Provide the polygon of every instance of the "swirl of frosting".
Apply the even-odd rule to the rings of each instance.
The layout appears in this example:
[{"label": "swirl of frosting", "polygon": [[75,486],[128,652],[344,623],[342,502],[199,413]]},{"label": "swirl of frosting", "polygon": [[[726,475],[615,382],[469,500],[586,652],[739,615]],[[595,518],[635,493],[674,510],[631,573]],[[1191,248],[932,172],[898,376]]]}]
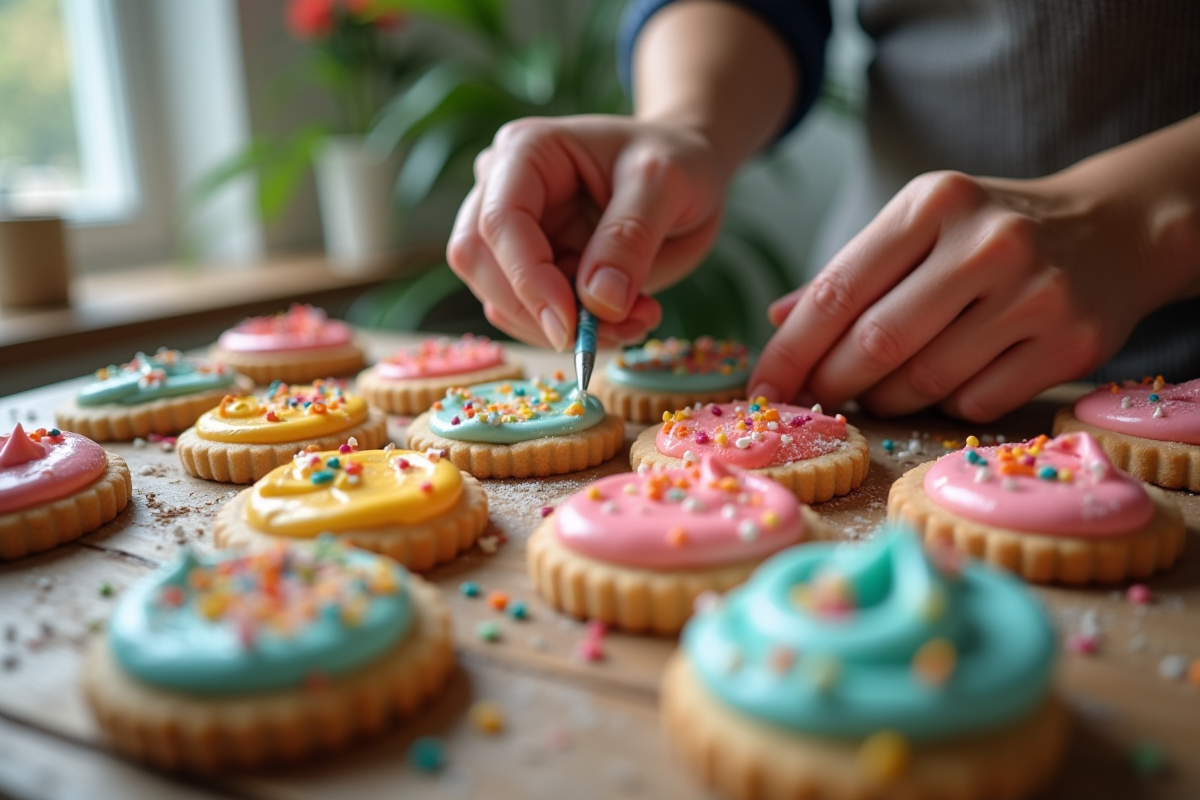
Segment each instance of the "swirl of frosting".
[{"label": "swirl of frosting", "polygon": [[1073,409],[1076,418],[1095,427],[1152,440],[1200,445],[1200,378],[1181,384],[1168,384],[1159,376],[1152,381],[1148,378],[1140,383],[1127,381],[1122,385],[1114,383],[1097,389],[1079,400]]},{"label": "swirl of frosting", "polygon": [[361,397],[346,393],[341,383],[334,380],[316,380],[310,385],[288,385],[275,380],[261,398],[253,395],[227,395],[218,406],[202,415],[195,425],[196,434],[203,439],[230,443],[277,444],[331,435],[354,428],[368,418],[368,409]]},{"label": "swirl of frosting", "polygon": [[755,402],[713,404],[700,408],[685,408],[674,413],[664,412],[664,421],[656,437],[656,448],[664,455],[682,459],[689,451],[694,455],[714,454],[731,465],[745,469],[754,469],[782,465],[831,453],[840,448],[847,438],[846,421],[840,414],[835,417],[785,404],[773,405],[761,397]]},{"label": "swirl of frosting", "polygon": [[803,541],[805,533],[798,503],[790,491],[768,479],[728,468],[708,455],[699,466],[606,476],[561,504],[555,511],[555,532],[562,545],[581,554],[608,562],[655,569],[684,569],[759,560],[787,546]]},{"label": "swirl of frosting", "polygon": [[605,413],[603,406],[595,397],[586,394],[581,401],[574,383],[564,383],[560,372],[552,382],[538,378],[487,383],[448,390],[445,398],[432,405],[429,427],[437,435],[461,441],[508,444],[546,437],[566,435],[591,428],[603,420]]},{"label": "swirl of frosting", "polygon": [[130,675],[157,686],[203,694],[227,694],[297,687],[349,673],[390,649],[409,629],[414,614],[406,588],[407,573],[390,559],[341,546],[323,537],[311,548],[280,546],[243,555],[227,552],[201,556],[185,550],[176,561],[129,588],[119,599],[108,626],[108,639],[116,660]]},{"label": "swirl of frosting", "polygon": [[112,403],[135,405],[159,399],[178,396],[230,386],[234,381],[234,373],[224,365],[184,358],[179,351],[162,348],[153,357],[139,352],[132,361],[119,366],[111,365],[96,372],[93,380],[79,390],[75,401],[81,406],[92,406]]},{"label": "swirl of frosting", "polygon": [[419,524],[444,514],[452,508],[462,494],[462,477],[458,469],[435,450],[424,454],[402,450],[379,450],[356,452],[344,445],[340,450],[314,453],[298,452],[291,463],[275,469],[253,485],[245,513],[247,521],[257,529],[273,534],[297,537],[313,537],[325,531],[362,530],[397,524]]},{"label": "swirl of frosting", "polygon": [[103,448],[91,440],[77,434],[42,428],[28,434],[18,422],[10,434],[0,436],[0,514],[18,511],[69,496],[99,479],[107,468],[107,454]]},{"label": "swirl of frosting", "polygon": [[627,349],[606,367],[606,375],[614,384],[661,392],[701,392],[734,389],[745,386],[756,359],[748,347],[736,341],[700,337],[694,341],[683,339],[649,340],[641,346]]},{"label": "swirl of frosting", "polygon": [[943,565],[935,566],[910,530],[883,532],[862,546],[819,543],[791,548],[767,560],[748,581],[712,609],[693,617],[682,634],[682,648],[705,685],[725,702],[746,714],[786,728],[819,735],[862,737],[886,728],[915,740],[937,740],[995,728],[1030,713],[1048,692],[1055,651],[1053,628],[1032,594],[1017,579],[974,563],[961,563],[945,552]]},{"label": "swirl of frosting", "polygon": [[1043,435],[1024,443],[982,448],[967,447],[938,459],[923,479],[926,492],[935,503],[964,517],[995,526],[1024,531],[1083,537],[1126,535],[1147,525],[1154,513],[1153,502],[1138,481],[1114,468],[1097,442],[1087,433],[1075,432],[1050,439]]},{"label": "swirl of frosting", "polygon": [[504,363],[504,351],[501,344],[482,336],[475,336],[469,333],[456,340],[441,338],[429,338],[412,347],[402,348],[377,363],[376,372],[380,377],[394,380],[439,377],[463,374],[499,366]]},{"label": "swirl of frosting", "polygon": [[233,328],[222,333],[218,341],[218,346],[228,351],[239,352],[275,352],[308,350],[349,344],[352,338],[352,331],[346,323],[328,318],[324,310],[305,304],[293,304],[288,311],[273,315],[247,318]]}]

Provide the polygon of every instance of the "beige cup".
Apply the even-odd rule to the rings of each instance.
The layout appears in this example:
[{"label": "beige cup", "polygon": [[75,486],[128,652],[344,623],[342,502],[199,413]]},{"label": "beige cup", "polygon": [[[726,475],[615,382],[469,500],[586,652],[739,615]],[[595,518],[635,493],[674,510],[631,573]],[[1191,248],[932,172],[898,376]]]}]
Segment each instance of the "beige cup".
[{"label": "beige cup", "polygon": [[69,272],[64,221],[57,217],[24,217],[6,218],[0,217],[0,306],[15,308],[38,306],[65,305],[69,303]]}]

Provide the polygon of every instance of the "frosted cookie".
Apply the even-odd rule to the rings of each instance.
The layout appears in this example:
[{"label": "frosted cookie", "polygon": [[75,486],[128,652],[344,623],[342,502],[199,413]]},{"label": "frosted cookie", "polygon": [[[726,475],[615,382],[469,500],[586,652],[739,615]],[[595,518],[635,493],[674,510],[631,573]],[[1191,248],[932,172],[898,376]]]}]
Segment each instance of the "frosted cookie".
[{"label": "frosted cookie", "polygon": [[694,341],[683,339],[650,340],[641,346],[627,349],[593,377],[589,390],[596,395],[610,412],[637,423],[652,423],[661,420],[664,413],[699,403],[725,403],[745,396],[747,382],[756,358],[749,348],[738,342],[702,337]]},{"label": "frosted cookie", "polygon": [[1027,589],[1013,578],[975,563],[935,565],[911,532],[885,533],[863,545],[815,544],[786,550],[765,562],[749,581],[688,623],[662,679],[661,704],[667,737],[706,783],[730,798],[953,798],[965,800],[1028,798],[1043,786],[1063,757],[1069,718],[1051,690],[1056,643],[1047,615]]},{"label": "frosted cookie", "polygon": [[230,366],[259,383],[268,383],[274,380],[289,382],[304,382],[326,377],[355,374],[364,367],[363,350],[354,343],[352,328],[342,321],[329,319],[323,310],[309,305],[294,304],[288,311],[274,315],[248,318],[222,334],[211,352],[212,359]]},{"label": "frosted cookie", "polygon": [[371,450],[382,447],[387,438],[386,417],[381,411],[369,409],[361,397],[345,392],[340,381],[318,380],[310,384],[290,385],[275,381],[261,397],[246,394],[225,396],[217,406],[201,416],[194,425],[178,437],[176,448],[184,468],[193,476],[229,483],[252,483],[279,466],[290,463],[297,452],[332,450],[351,440],[353,446]]},{"label": "frosted cookie", "polygon": [[972,440],[965,448],[910,470],[893,484],[888,499],[888,518],[902,520],[915,526],[929,544],[949,546],[1008,569],[1032,582],[1079,584],[1142,578],[1173,565],[1182,555],[1187,534],[1180,510],[1165,491],[1142,484],[1114,467],[1094,439],[1088,433],[1076,432],[1049,439],[1043,435],[1024,443],[979,448]]},{"label": "frosted cookie", "polygon": [[429,338],[414,346],[400,349],[358,375],[356,389],[370,405],[394,414],[412,415],[425,411],[451,388],[506,379],[522,378],[522,365],[506,355],[502,345],[485,337],[466,334],[459,339]]},{"label": "frosted cookie", "polygon": [[479,478],[537,477],[567,473],[596,466],[613,456],[624,441],[624,423],[618,416],[608,414],[595,396],[578,397],[574,384],[563,382],[560,373],[553,382],[540,379],[496,382],[449,390],[444,398],[414,420],[407,430],[409,448],[416,450],[441,450],[459,468]]},{"label": "frosted cookie", "polygon": [[449,613],[436,590],[386,558],[321,540],[312,547],[278,546],[247,554],[221,553],[199,556],[186,551],[175,561],[123,592],[104,633],[91,641],[82,671],[83,690],[100,726],[118,752],[160,768],[209,773],[287,762],[307,762],[314,754],[343,749],[357,739],[380,734],[442,690],[453,668]]},{"label": "frosted cookie", "polygon": [[1116,466],[1140,479],[1168,489],[1184,489],[1200,493],[1200,378],[1181,384],[1168,384],[1159,376],[1153,380],[1146,378],[1140,384],[1132,381],[1108,384],[1083,397],[1072,407],[1060,409],[1054,420],[1053,432],[1085,431],[1093,436]]},{"label": "frosted cookie", "polygon": [[178,351],[163,348],[151,357],[139,352],[129,363],[101,368],[72,398],[57,409],[55,415],[57,425],[97,441],[127,441],[152,434],[174,435],[194,424],[201,414],[210,409],[227,393],[253,390],[253,382],[224,365],[185,357]]},{"label": "frosted cookie", "polygon": [[108,452],[88,438],[56,429],[40,429],[28,434],[18,422],[10,434],[0,436],[0,562],[47,550],[93,531],[115,518],[127,505],[131,492],[131,478],[126,462],[118,455]]},{"label": "frosted cookie", "polygon": [[825,416],[817,405],[811,410],[783,404],[773,405],[761,397],[753,402],[711,404],[664,413],[662,424],[643,431],[631,447],[630,456],[632,467],[677,467],[711,453],[732,466],[756,472],[789,487],[802,503],[822,502],[847,493],[860,485],[866,476],[870,460],[867,439],[841,415]]},{"label": "frosted cookie", "polygon": [[217,547],[245,548],[259,546],[275,541],[308,541],[325,532],[335,534],[342,542],[386,555],[412,570],[427,570],[470,548],[488,524],[488,500],[479,482],[433,451],[424,454],[400,450],[357,451],[346,445],[335,451],[297,453],[290,464],[281,465],[224,505],[214,522],[214,536]]},{"label": "frosted cookie", "polygon": [[598,619],[632,632],[677,633],[690,614],[697,596],[704,592],[722,592],[743,582],[764,558],[786,547],[816,538],[824,529],[815,514],[799,505],[790,491],[768,479],[726,467],[709,455],[702,464],[673,469],[614,475],[600,479],[559,506],[534,532],[527,544],[528,570],[536,588],[554,607],[580,618]]}]

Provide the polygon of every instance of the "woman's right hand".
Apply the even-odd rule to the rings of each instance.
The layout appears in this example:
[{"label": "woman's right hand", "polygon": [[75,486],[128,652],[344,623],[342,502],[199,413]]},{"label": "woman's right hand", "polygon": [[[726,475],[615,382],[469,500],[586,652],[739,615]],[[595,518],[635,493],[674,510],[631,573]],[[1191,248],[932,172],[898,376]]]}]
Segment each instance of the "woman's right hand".
[{"label": "woman's right hand", "polygon": [[711,141],[692,128],[610,115],[522,119],[505,125],[475,163],[475,184],[458,213],[446,255],[450,265],[483,303],[486,317],[500,329],[528,343],[563,350],[571,344],[576,324],[575,284],[580,302],[600,319],[599,336],[601,347],[640,341],[661,322],[661,306],[648,295],[681,279],[701,261],[718,233],[728,173]]}]

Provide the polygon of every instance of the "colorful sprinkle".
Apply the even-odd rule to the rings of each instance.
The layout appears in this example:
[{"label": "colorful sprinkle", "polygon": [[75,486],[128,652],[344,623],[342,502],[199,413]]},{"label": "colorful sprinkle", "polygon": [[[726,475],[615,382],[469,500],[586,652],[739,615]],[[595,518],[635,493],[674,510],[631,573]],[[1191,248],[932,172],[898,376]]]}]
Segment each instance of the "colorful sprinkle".
[{"label": "colorful sprinkle", "polygon": [[499,641],[501,637],[500,627],[494,622],[489,620],[479,622],[476,626],[475,631],[477,638],[483,641],[491,643]]},{"label": "colorful sprinkle", "polygon": [[872,779],[882,782],[892,782],[904,776],[908,771],[911,760],[911,749],[906,738],[898,733],[891,731],[880,731],[866,738],[858,750],[857,759],[860,768]]},{"label": "colorful sprinkle", "polygon": [[487,603],[493,608],[499,611],[503,611],[508,604],[509,599],[507,593],[497,590],[489,593],[487,597]]},{"label": "colorful sprinkle", "polygon": [[500,707],[494,702],[483,700],[475,703],[471,706],[468,713],[470,721],[476,730],[487,735],[494,735],[502,732],[505,726],[505,717]]},{"label": "colorful sprinkle", "polygon": [[460,584],[459,589],[461,594],[469,598],[475,598],[481,595],[481,588],[476,582],[466,581]]},{"label": "colorful sprinkle", "polygon": [[1126,597],[1129,602],[1138,605],[1144,605],[1151,604],[1154,599],[1153,594],[1150,588],[1143,584],[1133,584],[1126,590]]},{"label": "colorful sprinkle", "polygon": [[528,619],[529,615],[527,604],[522,601],[514,601],[508,605],[508,612],[509,616],[516,620],[524,620]]},{"label": "colorful sprinkle", "polygon": [[411,766],[421,772],[428,773],[440,772],[446,765],[445,746],[440,738],[432,736],[423,736],[416,739],[409,748],[407,756]]},{"label": "colorful sprinkle", "polygon": [[943,638],[936,638],[927,642],[918,649],[913,658],[912,667],[915,678],[923,684],[934,687],[943,686],[953,674],[957,659],[957,652],[952,642]]}]

